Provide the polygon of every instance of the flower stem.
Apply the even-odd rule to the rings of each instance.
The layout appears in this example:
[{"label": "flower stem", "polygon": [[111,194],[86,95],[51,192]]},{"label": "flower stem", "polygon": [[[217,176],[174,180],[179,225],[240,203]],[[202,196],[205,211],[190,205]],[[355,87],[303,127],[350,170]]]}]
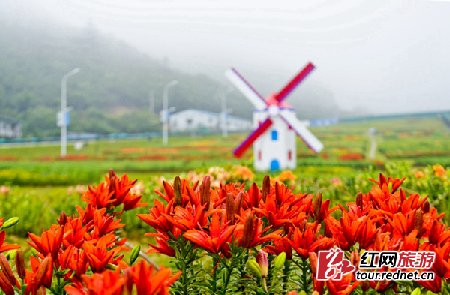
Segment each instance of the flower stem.
[{"label": "flower stem", "polygon": [[[244,272],[245,266],[248,260],[249,256],[249,249],[247,249],[246,254],[244,256],[244,261],[242,265],[241,263],[242,268],[241,266],[241,282],[242,282],[246,274],[246,272]],[[240,290],[241,288],[241,292],[244,292],[245,290],[245,286],[246,285],[242,284]]]},{"label": "flower stem", "polygon": [[287,291],[289,289],[287,288],[288,282],[288,276],[289,276],[291,260],[287,259],[286,259],[284,264],[283,275],[283,291]]},{"label": "flower stem", "polygon": [[217,270],[216,266],[218,266],[219,259],[215,256],[213,258],[213,289],[214,295],[217,291]]}]

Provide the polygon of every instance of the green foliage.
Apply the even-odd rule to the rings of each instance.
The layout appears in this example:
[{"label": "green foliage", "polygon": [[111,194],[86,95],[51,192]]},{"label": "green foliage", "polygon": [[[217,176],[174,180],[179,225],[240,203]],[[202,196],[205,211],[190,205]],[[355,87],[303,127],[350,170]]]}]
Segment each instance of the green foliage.
[{"label": "green foliage", "polygon": [[[216,95],[223,86],[217,82],[203,75],[191,75],[168,69],[160,62],[122,42],[100,34],[93,28],[75,29],[68,27],[59,27],[52,24],[39,23],[39,29],[32,26],[22,26],[19,21],[6,21],[0,18],[0,47],[2,51],[0,58],[0,115],[9,116],[24,120],[23,135],[39,137],[45,136],[52,137],[59,135],[59,131],[56,125],[56,113],[60,108],[61,80],[64,74],[76,67],[82,68],[80,73],[68,79],[67,86],[68,106],[72,106],[70,131],[96,132],[101,134],[112,133],[139,133],[160,130],[159,116],[158,112],[162,107],[162,97],[163,87],[175,78],[181,82],[170,91],[170,105],[174,105],[180,110],[191,108],[220,112],[220,98]],[[234,115],[249,117],[252,111],[251,104],[242,105],[240,98],[230,95],[227,105],[234,109]],[[154,90],[156,114],[149,114],[149,90]]]}]

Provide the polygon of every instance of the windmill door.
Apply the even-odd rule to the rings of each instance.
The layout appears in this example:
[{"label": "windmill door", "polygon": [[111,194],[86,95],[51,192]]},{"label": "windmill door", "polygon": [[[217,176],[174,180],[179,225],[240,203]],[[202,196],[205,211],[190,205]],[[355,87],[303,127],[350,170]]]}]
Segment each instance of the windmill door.
[{"label": "windmill door", "polygon": [[273,159],[271,162],[270,169],[271,167],[271,171],[276,171],[280,169],[280,164],[278,160],[277,159]]}]

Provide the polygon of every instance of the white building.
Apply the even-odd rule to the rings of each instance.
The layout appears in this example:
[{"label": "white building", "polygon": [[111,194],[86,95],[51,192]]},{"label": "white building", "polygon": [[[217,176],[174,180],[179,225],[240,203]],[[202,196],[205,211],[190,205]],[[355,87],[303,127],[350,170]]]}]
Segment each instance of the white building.
[{"label": "white building", "polygon": [[[296,169],[296,133],[287,123],[278,117],[272,118],[273,123],[269,129],[257,138],[253,144],[254,162],[254,168],[260,171],[286,169]],[[260,124],[269,117],[268,110],[263,110],[261,111],[254,111],[253,115],[254,121],[254,129],[258,128]],[[295,117],[295,111],[291,108],[284,108],[283,111],[292,113]]]},{"label": "white building", "polygon": [[[178,112],[170,115],[169,122],[169,127],[171,131],[187,131],[203,129],[212,130],[221,130],[223,122],[221,113],[215,113],[207,111],[199,110],[195,110],[191,109]],[[226,119],[228,131],[247,131],[252,129],[252,122],[249,120],[227,115],[227,119]]]},{"label": "white building", "polygon": [[21,121],[16,119],[4,116],[0,116],[0,138],[19,138],[22,136],[21,125]]}]

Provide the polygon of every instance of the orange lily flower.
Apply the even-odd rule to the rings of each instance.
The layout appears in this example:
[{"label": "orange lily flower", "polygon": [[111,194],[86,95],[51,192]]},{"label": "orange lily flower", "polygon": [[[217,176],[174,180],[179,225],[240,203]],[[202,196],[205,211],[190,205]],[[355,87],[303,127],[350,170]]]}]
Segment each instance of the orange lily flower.
[{"label": "orange lily flower", "polygon": [[39,237],[31,233],[28,234],[30,239],[34,242],[26,242],[31,246],[37,250],[41,254],[40,257],[42,259],[50,254],[54,262],[58,259],[58,254],[61,249],[62,242],[64,234],[64,226],[55,226],[55,227],[48,230],[49,231],[44,231],[41,237]]},{"label": "orange lily flower", "polygon": [[168,295],[169,293],[169,286],[175,282],[181,274],[181,270],[175,274],[171,278],[172,270],[162,267],[161,266],[160,270],[155,272],[155,267],[152,265],[149,266],[146,262],[142,261],[132,267],[133,282],[136,287],[137,295],[151,295],[155,294]]},{"label": "orange lily flower", "polygon": [[219,213],[214,213],[211,222],[209,226],[209,233],[204,230],[188,230],[184,235],[184,237],[197,245],[210,252],[215,254],[219,254],[222,250],[224,246],[230,239],[234,231],[237,226],[235,225],[227,226],[223,226],[220,221]]},{"label": "orange lily flower", "polygon": [[102,273],[95,273],[90,277],[83,274],[82,280],[86,287],[79,281],[75,282],[73,286],[66,286],[65,289],[69,295],[121,295],[124,283],[125,283],[126,279],[122,277],[120,273],[121,269],[119,268],[114,272],[110,271],[106,271]]},{"label": "orange lily flower", "polygon": [[170,216],[174,209],[174,204],[175,200],[173,198],[166,207],[160,202],[156,199],[154,202],[154,207],[149,210],[149,214],[138,214],[137,217],[155,229],[161,232],[171,232],[176,238],[181,233],[180,229],[172,223],[172,222],[168,220],[166,216]]},{"label": "orange lily flower", "polygon": [[301,258],[306,259],[309,257],[310,252],[317,252],[321,250],[327,250],[333,247],[335,243],[335,240],[331,238],[323,237],[319,235],[319,230],[321,226],[316,223],[308,224],[302,232],[299,228],[295,228],[292,236],[288,240],[288,241],[292,247],[298,254]]},{"label": "orange lily flower", "polygon": [[154,236],[157,244],[156,246],[151,244],[148,245],[152,248],[145,253],[157,253],[164,254],[170,257],[175,257],[175,250],[166,242],[170,239],[163,234],[159,233],[146,233],[145,236]]},{"label": "orange lily flower", "polygon": [[122,247],[117,247],[111,250],[107,250],[107,241],[106,237],[101,237],[97,242],[95,246],[92,242],[86,242],[82,245],[85,252],[90,265],[93,272],[100,272],[105,269],[108,263],[115,263],[123,257],[120,256],[116,258],[115,257],[120,251]]},{"label": "orange lily flower", "polygon": [[[18,245],[9,245],[5,242],[6,236],[6,235],[5,231],[0,231],[0,253],[16,249],[20,248],[20,246]],[[0,222],[0,227],[2,224],[2,222]],[[2,221],[1,219],[0,221]]]},{"label": "orange lily flower", "polygon": [[281,238],[279,235],[283,230],[279,230],[264,236],[261,235],[271,227],[268,227],[263,230],[262,227],[262,219],[254,217],[253,213],[250,210],[247,214],[245,221],[240,217],[241,221],[244,221],[244,226],[240,227],[236,230],[236,236],[238,240],[238,245],[244,248],[253,248],[266,242],[269,241]]},{"label": "orange lily flower", "polygon": [[328,290],[331,295],[347,295],[353,292],[353,291],[361,282],[362,281],[357,281],[352,283],[353,274],[351,273],[350,273],[344,276],[343,276],[341,280],[337,281],[332,280],[328,280],[326,283]]}]

